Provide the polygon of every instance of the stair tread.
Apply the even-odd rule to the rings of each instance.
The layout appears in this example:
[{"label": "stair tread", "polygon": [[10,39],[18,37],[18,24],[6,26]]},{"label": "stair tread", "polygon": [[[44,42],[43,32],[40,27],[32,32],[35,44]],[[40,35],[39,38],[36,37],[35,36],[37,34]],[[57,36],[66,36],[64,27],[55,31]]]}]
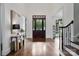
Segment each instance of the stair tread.
[{"label": "stair tread", "polygon": [[78,45],[79,45],[79,42],[72,42],[74,43]]},{"label": "stair tread", "polygon": [[74,52],[79,55],[79,49],[76,48],[72,46],[68,45],[65,46]]},{"label": "stair tread", "polygon": [[63,54],[64,52],[65,56],[72,56],[69,52],[64,49],[63,50]]}]

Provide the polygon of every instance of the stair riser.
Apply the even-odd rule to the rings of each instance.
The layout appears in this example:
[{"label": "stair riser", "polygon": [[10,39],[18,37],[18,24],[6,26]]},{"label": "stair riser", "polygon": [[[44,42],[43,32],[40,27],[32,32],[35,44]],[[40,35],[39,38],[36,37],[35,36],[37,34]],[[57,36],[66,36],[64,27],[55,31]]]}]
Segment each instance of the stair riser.
[{"label": "stair riser", "polygon": [[71,46],[75,47],[73,48],[79,49],[79,45],[72,43],[71,42]]}]

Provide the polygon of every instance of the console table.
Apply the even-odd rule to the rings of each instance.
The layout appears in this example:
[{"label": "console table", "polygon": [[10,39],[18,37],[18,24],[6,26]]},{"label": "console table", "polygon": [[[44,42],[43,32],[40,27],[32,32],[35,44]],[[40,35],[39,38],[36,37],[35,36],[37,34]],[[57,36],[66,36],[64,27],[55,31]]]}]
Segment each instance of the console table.
[{"label": "console table", "polygon": [[23,40],[22,40],[20,35],[12,35],[11,38],[11,51],[17,51],[23,47]]}]

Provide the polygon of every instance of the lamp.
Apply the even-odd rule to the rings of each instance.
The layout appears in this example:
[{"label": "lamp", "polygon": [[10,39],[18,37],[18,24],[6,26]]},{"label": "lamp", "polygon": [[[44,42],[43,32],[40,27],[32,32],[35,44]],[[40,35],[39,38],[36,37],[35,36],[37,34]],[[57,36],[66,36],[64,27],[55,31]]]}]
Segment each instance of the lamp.
[{"label": "lamp", "polygon": [[12,29],[20,29],[20,25],[18,24],[13,24],[12,27]]}]

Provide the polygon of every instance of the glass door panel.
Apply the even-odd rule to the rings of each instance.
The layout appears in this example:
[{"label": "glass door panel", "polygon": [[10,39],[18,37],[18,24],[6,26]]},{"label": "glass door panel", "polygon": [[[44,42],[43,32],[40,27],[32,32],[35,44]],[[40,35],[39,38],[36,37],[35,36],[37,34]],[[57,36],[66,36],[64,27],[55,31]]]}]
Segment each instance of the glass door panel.
[{"label": "glass door panel", "polygon": [[46,21],[44,20],[43,19],[44,29],[43,30],[47,29],[45,28],[46,26]]},{"label": "glass door panel", "polygon": [[33,20],[33,30],[35,30],[35,20]]},{"label": "glass door panel", "polygon": [[41,19],[37,19],[36,22],[36,30],[42,30],[42,20]]},{"label": "glass door panel", "polygon": [[33,20],[33,25],[32,23],[33,27],[33,30],[45,30],[46,28],[46,21],[42,19],[35,19],[37,20]]}]

